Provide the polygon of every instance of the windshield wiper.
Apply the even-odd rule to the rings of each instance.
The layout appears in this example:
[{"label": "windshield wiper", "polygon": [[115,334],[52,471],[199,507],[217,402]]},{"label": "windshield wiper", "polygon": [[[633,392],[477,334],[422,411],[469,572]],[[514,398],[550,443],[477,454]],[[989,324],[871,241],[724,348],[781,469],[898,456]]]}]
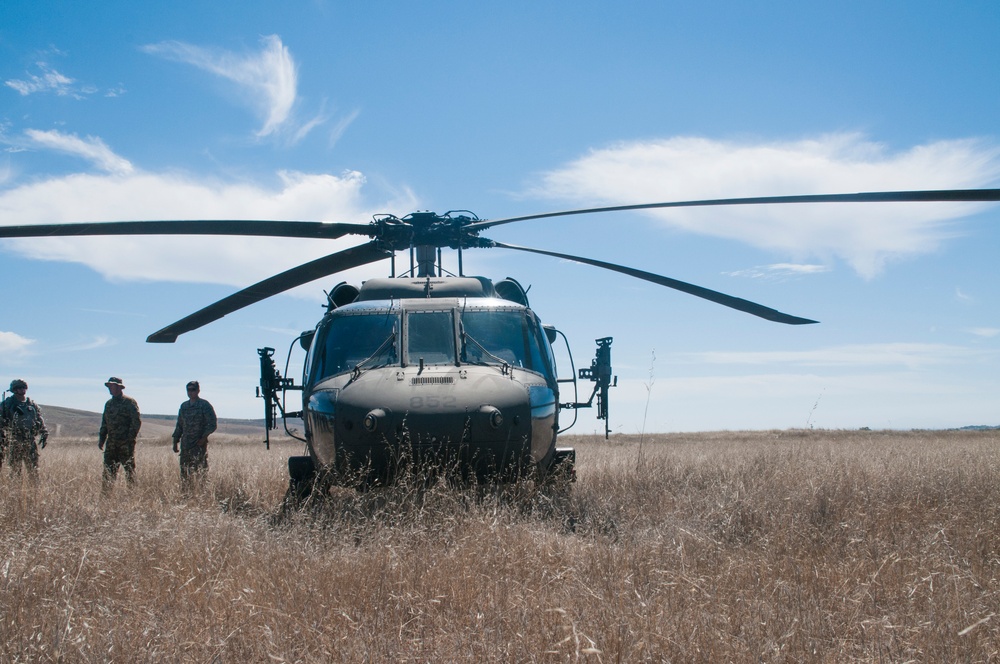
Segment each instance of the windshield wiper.
[{"label": "windshield wiper", "polygon": [[[352,371],[352,380],[356,379],[361,375],[363,367],[377,358],[389,347],[393,347],[396,339],[396,332],[395,327],[389,335],[371,355],[357,363]],[[373,366],[369,368],[376,368],[379,366],[386,366],[392,362],[395,354],[390,352],[385,361],[380,364]]]},{"label": "windshield wiper", "polygon": [[511,367],[510,363],[492,353],[477,340],[466,332],[463,327],[461,331],[462,345],[462,351],[461,356],[463,362],[475,365],[492,366],[493,364],[484,360],[474,361],[469,361],[467,350],[467,343],[470,342],[480,349],[484,355],[495,360],[501,365],[501,370],[504,375],[510,373]]}]

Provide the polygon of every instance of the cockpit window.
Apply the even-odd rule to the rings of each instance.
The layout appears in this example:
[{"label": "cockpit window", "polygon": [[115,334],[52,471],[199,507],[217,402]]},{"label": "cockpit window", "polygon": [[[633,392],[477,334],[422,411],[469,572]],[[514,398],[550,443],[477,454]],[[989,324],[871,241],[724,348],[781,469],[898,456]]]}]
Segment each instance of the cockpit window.
[{"label": "cockpit window", "polygon": [[368,368],[398,363],[397,341],[399,326],[399,316],[395,313],[382,313],[334,317],[324,331],[325,335],[319,340],[322,345],[313,349],[315,355],[314,366],[310,376],[318,380],[352,370],[363,361]]},{"label": "cockpit window", "polygon": [[454,364],[456,360],[455,333],[452,311],[414,311],[407,314],[407,363],[416,364],[422,359],[425,364]]},{"label": "cockpit window", "polygon": [[546,365],[542,358],[539,337],[525,313],[520,310],[467,310],[462,313],[462,320],[464,339],[462,361],[474,364],[484,363],[489,364],[506,363],[512,366],[529,369],[541,373],[546,373]]},{"label": "cockpit window", "polygon": [[305,382],[313,384],[329,377],[352,371],[360,365],[363,370],[400,363],[400,351],[405,350],[404,361],[410,365],[417,365],[422,358],[424,363],[432,365],[463,363],[470,364],[508,365],[533,371],[554,378],[554,360],[538,321],[531,312],[521,309],[460,309],[460,347],[456,349],[455,318],[456,310],[406,311],[404,326],[399,310],[334,315],[319,326],[307,361],[308,369]]}]

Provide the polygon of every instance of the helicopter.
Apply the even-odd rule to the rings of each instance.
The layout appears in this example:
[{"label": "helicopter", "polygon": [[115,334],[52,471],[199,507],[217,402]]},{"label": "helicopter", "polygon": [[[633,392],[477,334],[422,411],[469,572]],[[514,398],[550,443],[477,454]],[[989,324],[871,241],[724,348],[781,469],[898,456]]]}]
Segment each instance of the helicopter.
[{"label": "helicopter", "polygon": [[[278,372],[270,346],[258,349],[261,376],[256,395],[265,401],[265,445],[278,420],[302,419],[307,454],[288,458],[289,494],[299,498],[337,485],[363,488],[392,485],[409,468],[445,469],[463,481],[510,483],[529,476],[542,482],[575,478],[575,449],[556,445],[558,435],[573,426],[577,409],[595,407],[609,436],[609,390],[616,385],[611,360],[612,337],[600,337],[592,364],[576,372],[566,337],[532,310],[525,289],[513,278],[498,280],[464,275],[463,252],[472,249],[505,249],[554,257],[613,271],[673,289],[773,322],[790,325],[816,324],[816,320],[784,313],[761,304],[654,273],[586,257],[499,242],[481,236],[482,231],[502,225],[555,217],[670,208],[835,203],[932,202],[1000,202],[1000,189],[952,189],[709,199],[584,208],[488,220],[464,210],[375,216],[370,223],[246,220],[186,220],[94,222],[0,226],[0,238],[70,236],[156,235],[206,235],[283,237],[319,240],[361,235],[369,241],[286,270],[218,301],[151,334],[149,343],[166,343],[268,297],[351,268],[390,260],[389,277],[368,279],[360,287],[342,282],[328,293],[322,320],[295,340],[306,352],[300,384]],[[570,377],[560,378],[553,348],[561,338],[571,362]],[[457,254],[457,274],[444,269],[441,251],[447,247]],[[301,392],[302,410],[286,410],[286,396],[289,391]],[[594,382],[589,400],[580,401],[578,381]],[[408,255],[408,269],[397,269],[397,254]],[[563,423],[562,411],[573,411],[573,422]]]}]

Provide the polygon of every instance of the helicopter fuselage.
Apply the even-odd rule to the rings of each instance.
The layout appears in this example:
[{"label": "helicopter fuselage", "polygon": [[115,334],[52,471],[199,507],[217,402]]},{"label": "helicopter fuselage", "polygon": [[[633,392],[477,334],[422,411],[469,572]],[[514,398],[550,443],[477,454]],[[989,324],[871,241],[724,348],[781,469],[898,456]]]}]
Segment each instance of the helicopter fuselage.
[{"label": "helicopter fuselage", "polygon": [[550,469],[556,457],[559,404],[558,380],[551,346],[539,319],[529,307],[499,297],[476,279],[446,279],[433,280],[373,280],[363,287],[356,301],[331,310],[316,327],[306,359],[303,381],[303,415],[309,452],[316,469],[342,482],[390,483],[412,462],[426,462],[467,479],[512,479]]}]

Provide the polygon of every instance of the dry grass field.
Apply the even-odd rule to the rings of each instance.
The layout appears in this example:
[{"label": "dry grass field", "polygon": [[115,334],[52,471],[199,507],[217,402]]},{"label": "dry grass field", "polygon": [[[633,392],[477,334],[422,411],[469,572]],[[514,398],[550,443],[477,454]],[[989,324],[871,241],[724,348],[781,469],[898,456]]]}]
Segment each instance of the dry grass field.
[{"label": "dry grass field", "polygon": [[176,460],[165,441],[145,441],[138,454],[139,484],[100,496],[100,454],[92,441],[56,440],[44,451],[38,484],[0,476],[0,662],[450,662],[483,661],[508,662],[984,662],[1000,660],[1000,432],[855,432],[813,430],[669,435],[565,439],[578,448],[579,480],[568,498],[481,495],[438,487],[367,494],[337,493],[325,504],[285,515],[278,510],[286,484],[284,458],[302,448],[289,442],[265,451],[255,439],[217,437],[210,450],[210,480],[191,496],[180,493]]}]

